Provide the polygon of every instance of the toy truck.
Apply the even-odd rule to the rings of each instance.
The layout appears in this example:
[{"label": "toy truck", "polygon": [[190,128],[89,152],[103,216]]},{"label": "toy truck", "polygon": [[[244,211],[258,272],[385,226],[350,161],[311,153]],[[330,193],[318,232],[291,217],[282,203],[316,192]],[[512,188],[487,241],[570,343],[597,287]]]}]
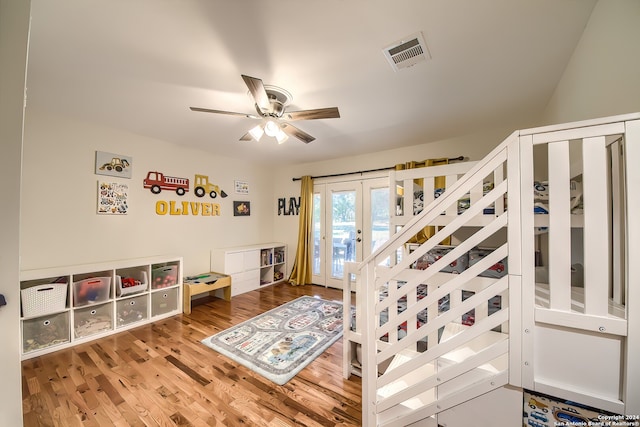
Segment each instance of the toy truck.
[{"label": "toy truck", "polygon": [[128,161],[126,159],[114,158],[116,157],[112,158],[111,162],[103,164],[99,169],[101,170],[105,170],[105,169],[109,171],[114,170],[118,172],[122,172],[124,169],[130,165]]},{"label": "toy truck", "polygon": [[208,176],[200,175],[195,175],[194,194],[198,197],[202,197],[208,193],[211,198],[216,198],[219,193],[224,199],[228,195],[223,191],[216,185],[209,183],[209,179]]},{"label": "toy truck", "polygon": [[167,176],[160,172],[156,171],[149,171],[147,176],[143,181],[144,188],[149,188],[152,193],[159,194],[163,190],[173,190],[180,196],[184,195],[189,189],[189,179],[169,176]]}]

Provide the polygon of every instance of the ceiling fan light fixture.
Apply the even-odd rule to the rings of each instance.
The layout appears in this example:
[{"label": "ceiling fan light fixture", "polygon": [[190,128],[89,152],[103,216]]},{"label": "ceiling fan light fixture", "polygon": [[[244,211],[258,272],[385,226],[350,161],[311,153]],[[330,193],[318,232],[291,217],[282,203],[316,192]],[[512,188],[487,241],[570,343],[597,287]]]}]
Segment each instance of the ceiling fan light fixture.
[{"label": "ceiling fan light fixture", "polygon": [[261,137],[263,136],[264,132],[262,125],[258,125],[253,128],[249,130],[249,134],[257,141],[260,141]]},{"label": "ceiling fan light fixture", "polygon": [[337,107],[310,109],[286,112],[286,108],[292,100],[291,94],[285,90],[276,86],[264,85],[261,79],[242,74],[242,77],[248,89],[248,93],[254,102],[257,115],[196,107],[190,107],[191,111],[238,116],[242,116],[246,118],[262,120],[260,124],[252,128],[239,139],[241,141],[260,140],[265,133],[269,136],[275,138],[280,145],[291,136],[307,144],[315,140],[313,136],[286,122],[277,122],[281,119],[291,121],[295,121],[321,119],[340,118],[340,114]]},{"label": "ceiling fan light fixture", "polygon": [[265,123],[264,128],[264,132],[269,136],[274,137],[280,132],[282,132],[280,128],[277,123],[271,120],[269,120]]},{"label": "ceiling fan light fixture", "polygon": [[275,136],[278,142],[278,144],[282,144],[283,143],[288,139],[288,135],[281,129],[279,128],[277,133]]}]

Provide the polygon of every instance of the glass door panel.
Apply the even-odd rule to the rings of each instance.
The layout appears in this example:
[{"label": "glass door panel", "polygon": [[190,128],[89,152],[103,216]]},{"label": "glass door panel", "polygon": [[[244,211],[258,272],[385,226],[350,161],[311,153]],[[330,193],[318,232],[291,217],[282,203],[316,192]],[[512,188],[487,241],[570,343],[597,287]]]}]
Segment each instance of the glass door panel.
[{"label": "glass door panel", "polygon": [[[323,213],[322,193],[314,188],[313,203],[313,243],[312,266],[312,276],[323,276],[322,272],[324,248],[323,228],[322,224],[324,216]],[[324,185],[322,185],[322,190],[324,190]]]},{"label": "glass door panel", "polygon": [[328,204],[327,209],[330,238],[327,242],[327,286],[342,288],[344,268],[344,262],[354,262],[360,249],[356,245],[356,238],[357,230],[361,230],[360,220],[361,186],[360,182],[348,182],[350,183],[331,184],[327,185]]},{"label": "glass door panel", "polygon": [[[389,239],[390,235],[389,225],[390,221],[389,210],[389,192],[386,180],[383,187],[374,187],[375,183],[371,183],[367,186],[369,195],[368,199],[369,207],[364,210],[369,212],[368,223],[369,227],[365,226],[365,230],[370,230],[370,235],[368,235],[370,243],[368,245],[369,250],[366,255],[373,253]],[[365,204],[367,202],[365,197]]]}]

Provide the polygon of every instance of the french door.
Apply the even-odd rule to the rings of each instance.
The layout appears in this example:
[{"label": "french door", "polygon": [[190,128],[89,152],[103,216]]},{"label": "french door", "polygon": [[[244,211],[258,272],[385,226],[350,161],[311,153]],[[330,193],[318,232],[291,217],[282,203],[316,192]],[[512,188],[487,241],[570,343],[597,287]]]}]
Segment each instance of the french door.
[{"label": "french door", "polygon": [[341,289],[343,284],[345,262],[359,262],[369,255],[389,238],[389,200],[388,179],[384,178],[328,183],[314,185],[314,227],[313,231],[314,249],[312,262],[314,283]]}]

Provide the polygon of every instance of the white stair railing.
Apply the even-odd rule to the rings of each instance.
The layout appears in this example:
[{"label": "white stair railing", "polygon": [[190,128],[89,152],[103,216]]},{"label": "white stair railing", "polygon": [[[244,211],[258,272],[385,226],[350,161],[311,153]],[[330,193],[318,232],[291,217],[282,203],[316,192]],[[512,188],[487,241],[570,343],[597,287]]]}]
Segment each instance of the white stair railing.
[{"label": "white stair railing", "polygon": [[[637,162],[640,143],[640,114],[634,114],[515,132],[461,177],[464,167],[441,170],[452,174],[445,192],[437,198],[427,193],[434,182],[433,174],[422,181],[426,207],[418,216],[408,212],[418,172],[391,174],[392,184],[400,182],[404,189],[402,206],[392,224],[402,227],[389,241],[361,263],[347,265],[345,304],[351,303],[351,290],[356,290],[356,326],[345,330],[345,338],[361,348],[363,426],[437,425],[437,414],[506,384],[561,396],[616,413],[638,414],[640,390],[637,384],[638,365],[629,362],[640,349],[640,334],[636,314],[639,301],[634,284],[637,280],[638,228],[632,220],[640,209],[639,198],[630,190],[638,181]],[[606,364],[610,373],[605,386],[595,389],[587,385],[589,372],[598,372],[601,360],[593,360],[593,369],[575,370],[574,363],[587,367],[592,361],[568,359],[561,369],[543,360],[534,347],[535,336],[544,336],[552,328],[564,334],[553,339],[567,340],[578,339],[607,344],[613,356]],[[449,236],[457,239],[454,247],[424,269],[415,268],[425,256]],[[444,271],[488,241],[493,249],[485,252],[480,260],[453,274]],[[534,183],[541,175],[549,187],[544,215],[534,215],[535,200]],[[435,226],[436,234],[420,245],[407,245],[425,226]],[[584,214],[574,211],[574,181],[581,183],[584,200]],[[489,270],[506,262],[509,271],[504,277],[486,277]],[[578,255],[585,271],[581,282],[575,287],[574,264]],[[462,197],[470,201],[468,208],[460,213],[458,202]],[[488,180],[493,183],[492,191],[483,191]],[[584,236],[575,249],[575,235]],[[348,348],[345,365],[351,364]],[[536,276],[544,270],[545,280]],[[487,216],[489,206],[495,213]]]},{"label": "white stair railing", "polygon": [[[363,425],[390,426],[404,426],[421,420],[434,422],[433,415],[483,393],[507,384],[509,380],[509,312],[520,304],[509,300],[511,273],[500,278],[480,277],[484,273],[507,258],[510,269],[513,262],[518,274],[519,256],[518,249],[510,251],[505,232],[513,224],[519,229],[519,218],[514,218],[503,206],[511,190],[519,194],[520,181],[503,178],[517,173],[518,162],[508,162],[509,150],[514,150],[517,157],[517,139],[515,133],[452,185],[418,216],[406,221],[406,225],[388,242],[367,260],[349,270],[355,273],[357,287],[365,291],[363,300],[357,301],[358,319],[375,319],[358,326],[353,334],[362,342],[363,410]],[[423,270],[411,267],[442,241],[470,224],[474,225],[474,232],[449,252]],[[496,249],[485,252],[483,258],[459,274],[451,274],[439,272],[488,240],[501,241]],[[409,253],[406,249],[406,243],[423,228],[438,223],[439,228],[435,235]],[[458,215],[458,200],[473,194],[470,206]],[[494,181],[496,176],[501,178],[487,194],[478,191],[487,180]],[[496,212],[491,216],[484,213],[490,206]],[[394,259],[398,253],[404,253],[399,260]],[[347,279],[346,286],[355,286]]]}]

